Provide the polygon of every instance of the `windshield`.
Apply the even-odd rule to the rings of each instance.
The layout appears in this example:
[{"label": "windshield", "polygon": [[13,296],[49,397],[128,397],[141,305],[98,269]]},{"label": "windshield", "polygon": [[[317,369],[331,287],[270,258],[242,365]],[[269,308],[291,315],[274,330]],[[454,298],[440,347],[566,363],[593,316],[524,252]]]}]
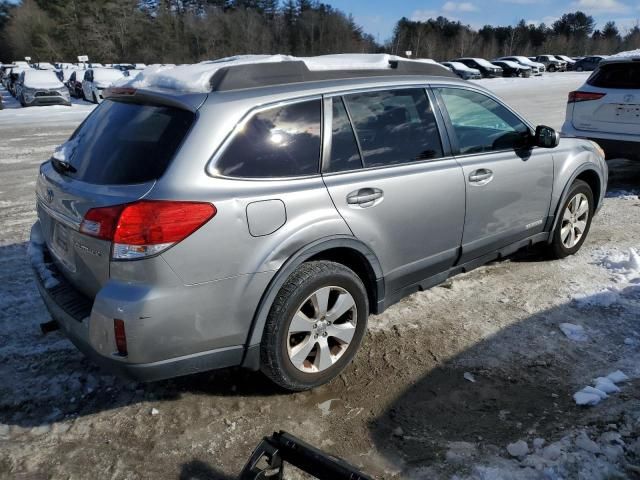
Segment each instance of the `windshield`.
[{"label": "windshield", "polygon": [[54,164],[65,163],[64,174],[79,180],[94,184],[111,185],[142,183],[160,178],[171,161],[194,121],[195,116],[192,112],[170,107],[106,100],[96,108],[74,133],[70,140],[60,147],[53,155]]},{"label": "windshield", "polygon": [[472,59],[474,60],[480,65],[486,68],[493,68],[497,67],[486,60],[485,60],[481,58],[476,58]]},{"label": "windshield", "polygon": [[94,77],[94,81],[99,82],[113,82],[120,79],[124,77],[124,75],[122,71],[115,69],[93,69]]},{"label": "windshield", "polygon": [[38,88],[41,87],[46,88],[53,87],[57,87],[61,86],[61,82],[57,76],[53,71],[47,70],[37,71],[39,70],[29,70],[25,71],[24,80],[24,85],[28,87]]}]

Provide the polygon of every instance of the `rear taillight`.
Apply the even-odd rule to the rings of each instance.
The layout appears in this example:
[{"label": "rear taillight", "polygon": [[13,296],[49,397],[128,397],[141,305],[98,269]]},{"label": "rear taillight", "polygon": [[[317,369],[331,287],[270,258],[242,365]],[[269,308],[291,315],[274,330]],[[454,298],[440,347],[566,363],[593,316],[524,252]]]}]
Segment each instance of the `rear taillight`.
[{"label": "rear taillight", "polygon": [[129,204],[97,208],[89,210],[81,224],[80,231],[88,235],[113,242],[112,259],[137,259],[156,254],[183,240],[216,215],[217,211],[215,206],[209,203],[181,201],[160,201],[145,200]]},{"label": "rear taillight", "polygon": [[114,319],[114,334],[116,346],[119,355],[124,356],[128,356],[127,345],[125,327],[124,321],[120,319]]},{"label": "rear taillight", "polygon": [[568,103],[575,103],[579,102],[597,100],[605,96],[605,93],[586,92],[576,91],[571,91],[568,96]]}]

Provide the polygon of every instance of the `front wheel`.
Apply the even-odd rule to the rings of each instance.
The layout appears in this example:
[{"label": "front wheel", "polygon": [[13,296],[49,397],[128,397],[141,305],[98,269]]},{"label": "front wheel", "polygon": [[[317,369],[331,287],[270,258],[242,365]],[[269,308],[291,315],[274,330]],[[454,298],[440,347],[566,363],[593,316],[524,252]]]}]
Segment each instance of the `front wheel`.
[{"label": "front wheel", "polygon": [[327,383],[335,377],[350,363],[358,349],[366,330],[368,311],[368,301],[366,289],[357,274],[343,265],[327,261],[313,261],[301,265],[287,280],[278,293],[267,318],[261,348],[261,370],[279,386],[292,391],[302,391]]},{"label": "front wheel", "polygon": [[553,233],[552,241],[550,246],[553,257],[560,259],[575,254],[581,247],[586,239],[589,231],[594,210],[594,202],[593,193],[589,185],[585,182],[577,179],[572,185],[566,200],[559,212],[560,217],[557,222],[556,227]]}]

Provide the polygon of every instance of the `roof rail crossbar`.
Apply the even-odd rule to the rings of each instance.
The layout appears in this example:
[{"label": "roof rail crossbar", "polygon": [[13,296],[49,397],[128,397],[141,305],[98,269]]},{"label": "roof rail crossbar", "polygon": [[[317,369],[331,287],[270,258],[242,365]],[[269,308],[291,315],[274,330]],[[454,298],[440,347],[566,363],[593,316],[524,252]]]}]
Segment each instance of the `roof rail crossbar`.
[{"label": "roof rail crossbar", "polygon": [[291,61],[271,63],[259,63],[229,66],[220,69],[211,77],[210,84],[211,92],[219,92],[313,81],[375,77],[394,76],[436,76],[457,78],[455,74],[440,65],[424,62],[391,60],[389,69],[317,70],[309,70],[304,61]]}]

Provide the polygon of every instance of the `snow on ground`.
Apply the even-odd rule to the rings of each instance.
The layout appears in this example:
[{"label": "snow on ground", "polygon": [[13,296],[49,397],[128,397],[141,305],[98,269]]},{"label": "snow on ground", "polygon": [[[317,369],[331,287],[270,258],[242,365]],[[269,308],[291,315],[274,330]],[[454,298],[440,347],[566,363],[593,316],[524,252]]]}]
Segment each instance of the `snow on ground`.
[{"label": "snow on ground", "polygon": [[0,130],[15,125],[57,125],[61,126],[69,124],[77,125],[94,109],[96,105],[80,99],[72,98],[72,106],[57,105],[47,106],[36,106],[24,108],[19,103],[4,87],[0,85],[0,95],[2,95],[5,108],[0,111]]},{"label": "snow on ground", "polygon": [[[580,254],[561,261],[547,261],[537,252],[524,252],[452,279],[441,286],[408,297],[379,316],[371,316],[367,338],[353,365],[333,383],[307,393],[285,394],[275,390],[257,374],[232,370],[145,385],[119,380],[91,364],[58,331],[43,337],[37,325],[50,319],[38,295],[27,260],[27,236],[35,217],[34,186],[38,168],[67,137],[93,106],[18,108],[7,99],[8,109],[0,112],[0,385],[0,478],[223,478],[236,474],[262,436],[283,428],[383,479],[530,480],[634,478],[640,464],[640,277],[636,253],[640,250],[640,165],[623,161],[611,162],[611,189]],[[481,80],[534,122],[558,126],[562,123],[567,92],[582,84],[587,75],[569,72],[528,79]],[[606,390],[602,379],[619,370],[630,378],[595,406],[576,406],[573,395],[586,386]],[[580,327],[587,340],[575,342],[561,331],[563,323]]]}]

